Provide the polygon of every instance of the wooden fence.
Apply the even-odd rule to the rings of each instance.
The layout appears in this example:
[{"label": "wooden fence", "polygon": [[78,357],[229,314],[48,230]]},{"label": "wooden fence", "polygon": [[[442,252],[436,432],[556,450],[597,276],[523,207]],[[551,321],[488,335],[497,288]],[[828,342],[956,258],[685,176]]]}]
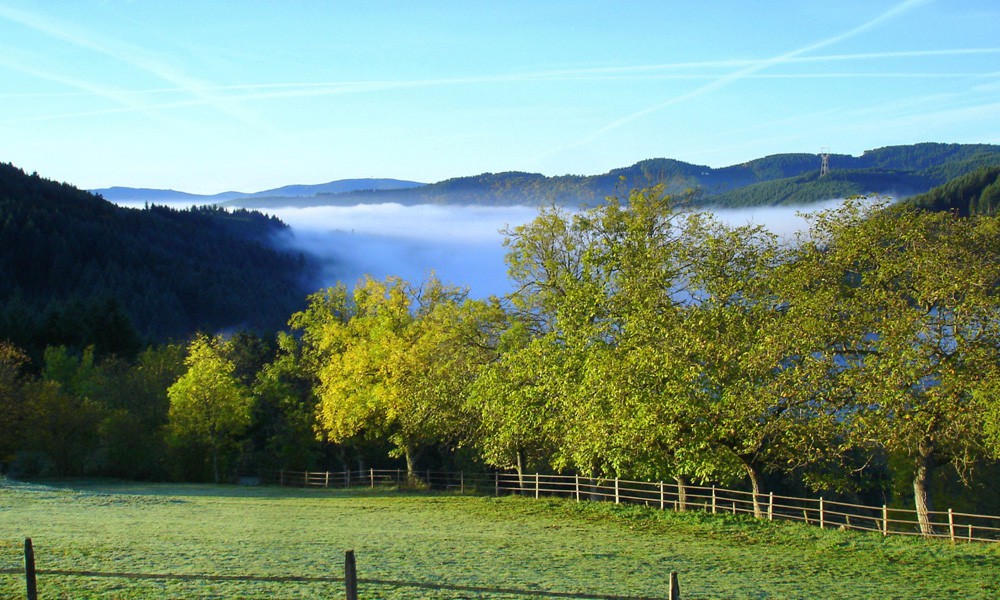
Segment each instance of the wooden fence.
[{"label": "wooden fence", "polygon": [[[645,505],[663,510],[699,510],[707,512],[752,515],[762,519],[796,521],[821,527],[873,532],[889,535],[922,536],[915,510],[883,506],[869,506],[818,498],[805,498],[777,495],[773,493],[761,494],[724,488],[661,482],[653,483],[610,478],[592,478],[576,475],[517,474],[511,473],[475,474],[429,471],[416,472],[416,481],[409,481],[404,470],[370,470],[327,472],[271,471],[259,474],[259,483],[301,487],[402,487],[408,485],[421,485],[432,489],[505,495],[515,494],[535,497],[560,496],[574,499]],[[927,536],[954,541],[1000,542],[1000,517],[956,512],[949,508],[945,511],[930,511],[933,532]]]}]

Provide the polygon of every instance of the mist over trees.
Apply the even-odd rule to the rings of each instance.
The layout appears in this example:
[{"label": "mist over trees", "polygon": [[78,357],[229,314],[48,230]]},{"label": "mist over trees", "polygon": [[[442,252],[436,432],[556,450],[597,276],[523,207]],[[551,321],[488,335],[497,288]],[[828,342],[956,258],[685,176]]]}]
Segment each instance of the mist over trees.
[{"label": "mist over trees", "polygon": [[[791,243],[756,225],[728,226],[658,186],[581,211],[543,208],[532,222],[505,230],[506,262],[515,291],[503,299],[471,300],[466,291],[437,280],[363,279],[350,289],[344,284],[317,291],[288,313],[288,330],[275,335],[243,331],[225,337],[202,332],[185,342],[156,344],[121,355],[86,339],[47,345],[37,357],[13,338],[0,344],[0,462],[15,475],[107,475],[145,479],[221,480],[264,469],[308,470],[403,465],[413,479],[427,467],[517,470],[739,485],[756,492],[810,490],[917,506],[926,529],[926,510],[956,481],[991,490],[1000,444],[1000,219],[985,213],[928,212],[916,205],[861,199],[810,216],[810,229]],[[959,493],[966,506],[996,511],[996,494]]]}]

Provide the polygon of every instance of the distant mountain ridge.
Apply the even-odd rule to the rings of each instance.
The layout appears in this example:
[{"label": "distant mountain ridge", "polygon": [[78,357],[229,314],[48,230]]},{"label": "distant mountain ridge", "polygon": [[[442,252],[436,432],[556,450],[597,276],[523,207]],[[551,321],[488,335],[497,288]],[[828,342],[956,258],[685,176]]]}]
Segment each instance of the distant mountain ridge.
[{"label": "distant mountain ridge", "polygon": [[310,186],[292,185],[250,194],[228,192],[209,197],[162,190],[134,190],[127,187],[93,191],[112,201],[150,202],[177,201],[220,204],[252,209],[388,203],[415,204],[532,205],[593,205],[612,195],[627,196],[628,189],[663,185],[669,194],[693,193],[691,202],[697,205],[727,207],[804,204],[859,194],[880,194],[904,197],[921,193],[980,168],[1000,165],[1000,145],[922,143],[866,150],[861,156],[829,154],[830,174],[820,178],[821,157],[817,154],[797,153],[772,155],[725,167],[717,168],[664,158],[649,159],[599,175],[571,175],[553,176],[524,172],[485,173],[427,184],[389,179],[344,180]]},{"label": "distant mountain ridge", "polygon": [[284,198],[309,197],[324,194],[334,194],[354,192],[366,190],[392,190],[423,186],[425,183],[385,178],[367,178],[338,180],[320,184],[294,184],[257,192],[248,193],[231,191],[210,195],[194,194],[181,191],[145,188],[115,187],[96,189],[90,191],[112,202],[151,202],[179,203],[188,202],[199,205],[212,204],[240,199],[261,198]]}]

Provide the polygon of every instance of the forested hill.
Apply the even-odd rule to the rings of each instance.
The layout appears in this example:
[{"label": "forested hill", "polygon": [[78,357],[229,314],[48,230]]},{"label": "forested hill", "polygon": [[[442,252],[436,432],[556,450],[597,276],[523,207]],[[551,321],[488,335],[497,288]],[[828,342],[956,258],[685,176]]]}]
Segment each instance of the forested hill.
[{"label": "forested hill", "polygon": [[48,345],[97,346],[98,351],[128,354],[146,342],[185,337],[198,330],[214,332],[224,328],[268,329],[282,327],[289,314],[302,306],[309,287],[310,266],[305,257],[275,250],[270,244],[273,235],[287,226],[275,218],[244,210],[229,211],[209,207],[178,210],[157,206],[140,209],[121,208],[87,192],[25,172],[11,164],[0,164],[0,338],[34,352]]},{"label": "forested hill", "polygon": [[562,205],[595,204],[610,195],[627,196],[627,190],[663,184],[670,193],[696,192],[693,202],[708,206],[735,206],[801,204],[858,194],[879,194],[906,196],[920,193],[984,166],[1000,165],[1000,145],[924,143],[868,150],[860,156],[833,154],[829,156],[830,173],[820,179],[821,158],[816,154],[778,154],[722,168],[692,164],[670,159],[650,159],[600,175],[569,175],[550,177],[535,173],[517,172],[491,173],[445,180],[437,183],[405,189],[356,191],[345,193],[322,193],[311,197],[239,199],[226,203],[246,207],[304,206],[392,202],[403,204],[545,205],[554,203]]},{"label": "forested hill", "polygon": [[954,211],[964,216],[975,214],[993,215],[1000,209],[1000,166],[983,168],[953,180],[943,185],[909,199],[911,203],[924,208],[937,211]]}]

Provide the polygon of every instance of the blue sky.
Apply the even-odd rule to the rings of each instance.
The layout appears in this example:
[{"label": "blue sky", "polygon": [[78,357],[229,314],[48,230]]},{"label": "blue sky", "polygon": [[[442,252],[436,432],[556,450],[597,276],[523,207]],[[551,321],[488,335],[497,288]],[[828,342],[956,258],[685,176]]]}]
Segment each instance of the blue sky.
[{"label": "blue sky", "polygon": [[390,177],[430,182],[463,175],[518,170],[554,175],[602,173],[646,158],[665,157],[720,167],[775,153],[829,151],[852,154],[883,146],[921,142],[1000,143],[1000,4],[996,0],[644,2],[637,1],[287,2],[90,1],[0,2],[0,160],[88,189],[116,185],[178,189],[191,192],[254,191],[292,183],[316,183],[354,177]]}]

